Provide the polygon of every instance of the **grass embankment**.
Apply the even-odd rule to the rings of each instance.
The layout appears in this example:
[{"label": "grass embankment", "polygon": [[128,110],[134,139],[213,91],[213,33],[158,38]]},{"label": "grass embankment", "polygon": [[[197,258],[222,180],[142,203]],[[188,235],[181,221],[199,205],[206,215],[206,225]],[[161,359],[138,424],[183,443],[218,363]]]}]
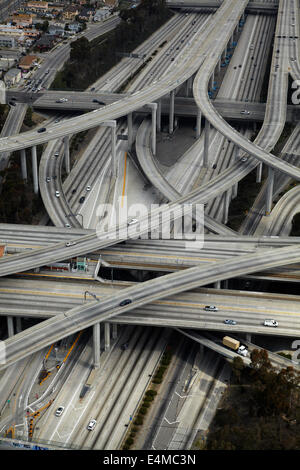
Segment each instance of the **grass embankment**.
[{"label": "grass embankment", "polygon": [[150,410],[150,408],[154,401],[159,389],[159,387],[168,368],[172,359],[172,347],[170,343],[167,347],[157,367],[154,375],[152,379],[151,383],[145,393],[141,403],[138,408],[129,427],[127,434],[126,434],[122,448],[124,450],[129,450],[134,444],[135,440],[138,436],[142,429],[146,416]]}]

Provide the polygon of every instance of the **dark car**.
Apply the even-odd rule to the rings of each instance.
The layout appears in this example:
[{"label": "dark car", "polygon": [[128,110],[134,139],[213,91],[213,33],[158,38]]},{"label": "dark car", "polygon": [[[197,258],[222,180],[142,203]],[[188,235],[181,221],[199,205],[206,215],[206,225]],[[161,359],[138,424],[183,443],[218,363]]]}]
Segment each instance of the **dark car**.
[{"label": "dark car", "polygon": [[12,101],[11,102],[10,100],[9,105],[14,106],[16,106],[16,103]]},{"label": "dark car", "polygon": [[133,301],[130,299],[126,299],[122,301],[121,301],[119,305],[120,306],[124,306],[129,304]]},{"label": "dark car", "polygon": [[11,100],[14,101],[17,99],[16,97],[12,97]]},{"label": "dark car", "polygon": [[85,201],[85,197],[83,196],[79,199],[79,203],[83,203]]},{"label": "dark car", "polygon": [[44,127],[37,130],[39,131],[36,132],[41,133],[46,131],[46,128]]},{"label": "dark car", "polygon": [[97,99],[93,99],[93,102],[101,105],[105,105],[105,103]]},{"label": "dark car", "polygon": [[124,350],[128,349],[129,345],[129,344],[127,341],[125,344],[124,342],[121,346],[121,349]]}]

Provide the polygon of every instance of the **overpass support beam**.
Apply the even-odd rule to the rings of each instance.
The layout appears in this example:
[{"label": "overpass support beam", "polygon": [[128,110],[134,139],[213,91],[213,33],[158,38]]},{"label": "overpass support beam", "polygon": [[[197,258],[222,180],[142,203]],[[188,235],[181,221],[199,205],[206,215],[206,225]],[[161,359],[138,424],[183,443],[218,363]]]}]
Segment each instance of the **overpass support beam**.
[{"label": "overpass support beam", "polygon": [[7,323],[8,333],[8,337],[14,336],[14,328],[13,317],[11,316],[7,316]]},{"label": "overpass support beam", "polygon": [[128,137],[128,149],[130,150],[132,146],[133,140],[133,117],[132,112],[127,115]]},{"label": "overpass support beam", "polygon": [[266,204],[266,208],[265,215],[269,216],[272,208],[273,193],[274,183],[274,169],[270,167],[268,167],[268,174],[267,185]]},{"label": "overpass support beam", "polygon": [[22,319],[19,315],[17,318],[16,316],[16,332],[19,333],[22,331]]},{"label": "overpass support beam", "polygon": [[262,174],[263,164],[264,163],[260,162],[257,167],[256,174],[256,181],[257,183],[261,183],[262,178]]},{"label": "overpass support beam", "polygon": [[69,137],[68,135],[63,138],[64,150],[64,158],[65,168],[68,175],[70,172],[70,156],[69,141]]},{"label": "overpass support beam", "polygon": [[118,325],[115,323],[113,323],[112,326],[112,339],[115,340],[116,340],[118,332]]},{"label": "overpass support beam", "polygon": [[206,118],[205,117],[205,122],[204,141],[204,145],[203,162],[203,166],[207,168],[208,167],[209,153],[209,141],[210,127],[210,123],[208,119]]},{"label": "overpass support beam", "polygon": [[93,353],[94,367],[96,368],[100,366],[100,323],[95,323],[97,324],[93,325]]},{"label": "overpass support beam", "polygon": [[149,103],[147,106],[151,109],[152,121],[151,141],[151,149],[154,156],[156,155],[156,137],[157,117],[157,107],[158,107],[157,103]]},{"label": "overpass support beam", "polygon": [[226,191],[224,195],[224,204],[223,208],[224,208],[223,222],[225,225],[228,221],[228,215],[230,200],[231,193],[230,189]]},{"label": "overpass support beam", "polygon": [[252,338],[252,334],[250,333],[246,333],[246,341],[250,342],[251,343]]},{"label": "overpass support beam", "polygon": [[110,324],[107,322],[105,322],[104,324],[104,328],[105,346],[105,351],[110,349]]},{"label": "overpass support beam", "polygon": [[33,146],[31,150],[32,162],[33,181],[33,186],[35,195],[36,193],[37,195],[39,190],[38,179],[37,160],[37,153],[36,146]]},{"label": "overpass support beam", "polygon": [[218,71],[220,74],[221,69],[222,59],[222,55],[221,55],[219,60],[218,63]]},{"label": "overpass support beam", "polygon": [[21,165],[22,179],[25,181],[27,181],[27,168],[26,155],[26,151],[27,150],[23,149],[21,151]]},{"label": "overpass support beam", "polygon": [[157,131],[160,132],[161,130],[161,100],[159,100],[157,104],[158,104],[157,111]]},{"label": "overpass support beam", "polygon": [[198,107],[197,109],[197,113],[196,130],[196,139],[198,139],[200,137],[201,133],[201,120],[202,116],[201,111]]},{"label": "overpass support beam", "polygon": [[175,90],[172,90],[170,93],[170,98],[169,115],[169,134],[172,134],[174,130],[174,104]]}]

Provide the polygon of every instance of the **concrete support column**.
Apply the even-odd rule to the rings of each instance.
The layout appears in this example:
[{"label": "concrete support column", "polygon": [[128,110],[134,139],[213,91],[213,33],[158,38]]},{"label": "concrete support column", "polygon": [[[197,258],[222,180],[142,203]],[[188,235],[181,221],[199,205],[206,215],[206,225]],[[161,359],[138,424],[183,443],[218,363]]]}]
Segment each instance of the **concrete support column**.
[{"label": "concrete support column", "polygon": [[175,93],[173,89],[170,93],[170,99],[169,116],[169,134],[172,134],[174,130],[174,103]]},{"label": "concrete support column", "polygon": [[228,214],[230,201],[231,191],[229,190],[227,190],[224,195],[224,209],[223,222],[225,225],[228,221]]},{"label": "concrete support column", "polygon": [[237,183],[233,185],[232,190],[232,199],[235,199],[237,197],[238,191],[238,183]]},{"label": "concrete support column", "polygon": [[19,333],[22,331],[22,318],[18,316],[17,318],[16,316],[16,332]]},{"label": "concrete support column", "polygon": [[209,151],[209,139],[210,127],[210,123],[208,119],[206,118],[205,117],[205,122],[204,141],[204,145],[203,162],[203,166],[207,168],[208,167]]},{"label": "concrete support column", "polygon": [[97,324],[93,325],[93,354],[94,366],[95,368],[100,366],[100,323],[95,323]]},{"label": "concrete support column", "polygon": [[252,338],[252,334],[250,333],[246,333],[246,341],[250,342],[251,343]]},{"label": "concrete support column", "polygon": [[189,78],[187,81],[187,96],[191,96],[192,95],[192,91],[193,85],[194,75],[190,77]]},{"label": "concrete support column", "polygon": [[157,114],[157,131],[160,132],[161,130],[161,100],[158,101]]},{"label": "concrete support column", "polygon": [[214,288],[217,289],[221,289],[221,283],[222,282],[218,281],[214,283]]},{"label": "concrete support column", "polygon": [[201,118],[202,116],[201,111],[198,107],[197,109],[197,113],[196,130],[196,139],[198,139],[200,137],[201,133]]},{"label": "concrete support column", "polygon": [[70,172],[70,157],[69,140],[69,136],[65,136],[63,139],[64,147],[64,156],[65,168],[68,175]]},{"label": "concrete support column", "polygon": [[223,283],[223,289],[228,289],[228,280],[224,280]]},{"label": "concrete support column", "polygon": [[27,181],[27,166],[26,157],[26,153],[25,149],[22,149],[21,152],[21,165],[22,179],[26,181]]},{"label": "concrete support column", "polygon": [[114,341],[117,337],[118,329],[118,325],[115,323],[113,323],[112,326],[112,338]]},{"label": "concrete support column", "polygon": [[113,177],[116,177],[118,171],[116,157],[116,127],[111,127],[111,149],[112,173]]},{"label": "concrete support column", "polygon": [[266,205],[266,210],[265,215],[270,215],[270,214],[272,207],[273,194],[274,182],[274,169],[270,167],[268,167],[268,175],[267,186]]},{"label": "concrete support column", "polygon": [[230,43],[231,47],[233,46],[234,38],[234,31],[232,34]]},{"label": "concrete support column", "polygon": [[262,178],[262,174],[263,164],[261,161],[257,167],[256,172],[256,181],[257,183],[261,183]]},{"label": "concrete support column", "polygon": [[133,139],[133,117],[132,113],[129,113],[127,116],[128,135],[128,149],[130,150],[132,145]]},{"label": "concrete support column", "polygon": [[14,328],[13,317],[11,316],[7,316],[7,323],[8,333],[8,337],[10,337],[14,335]]},{"label": "concrete support column", "polygon": [[109,349],[110,347],[110,324],[107,322],[104,323],[104,328],[105,346],[105,351]]},{"label": "concrete support column", "polygon": [[151,139],[151,148],[153,155],[156,155],[156,137],[157,117],[157,103],[149,103],[148,105],[151,109],[152,122]]},{"label": "concrete support column", "polygon": [[32,165],[33,179],[33,183],[34,193],[37,194],[38,194],[39,189],[38,180],[37,160],[37,153],[36,146],[33,146],[31,150],[32,160]]}]

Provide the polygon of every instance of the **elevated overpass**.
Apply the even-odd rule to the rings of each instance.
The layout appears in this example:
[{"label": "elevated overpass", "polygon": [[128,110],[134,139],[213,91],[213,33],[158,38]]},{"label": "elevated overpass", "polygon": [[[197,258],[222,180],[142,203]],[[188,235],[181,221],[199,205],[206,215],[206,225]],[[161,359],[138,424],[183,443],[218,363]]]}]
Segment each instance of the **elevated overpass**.
[{"label": "elevated overpass", "polygon": [[[187,9],[194,11],[204,10],[213,11],[217,10],[222,4],[222,0],[180,0],[182,1],[174,0],[167,0],[167,5],[171,8],[178,9],[185,9],[187,12]],[[277,1],[270,3],[270,2],[250,0],[248,5],[246,8],[246,13],[250,13],[254,14],[257,13],[272,14],[276,14],[278,7],[278,3]]]}]

